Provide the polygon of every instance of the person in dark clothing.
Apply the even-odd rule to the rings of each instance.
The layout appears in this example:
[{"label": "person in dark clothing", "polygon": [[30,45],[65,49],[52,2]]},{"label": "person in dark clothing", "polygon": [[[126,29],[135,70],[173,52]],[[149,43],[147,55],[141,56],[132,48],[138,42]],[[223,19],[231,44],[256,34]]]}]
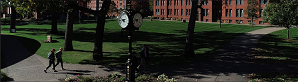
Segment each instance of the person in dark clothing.
[{"label": "person in dark clothing", "polygon": [[150,56],[149,51],[148,45],[145,44],[144,47],[143,46],[141,53],[140,51],[141,58],[143,56],[145,60],[145,63],[148,67],[149,58],[149,54]]},{"label": "person in dark clothing", "polygon": [[44,70],[45,73],[48,73],[46,72],[49,67],[51,67],[52,63],[53,64],[53,68],[54,72],[58,72],[55,70],[55,54],[54,56],[55,49],[53,49],[48,53],[49,63],[49,64],[47,68],[45,69]]},{"label": "person in dark clothing", "polygon": [[65,70],[63,67],[62,54],[62,50],[64,49],[60,48],[59,51],[56,52],[55,55],[57,59],[57,64],[56,62],[55,68],[59,63],[60,61],[62,69],[63,70]]}]

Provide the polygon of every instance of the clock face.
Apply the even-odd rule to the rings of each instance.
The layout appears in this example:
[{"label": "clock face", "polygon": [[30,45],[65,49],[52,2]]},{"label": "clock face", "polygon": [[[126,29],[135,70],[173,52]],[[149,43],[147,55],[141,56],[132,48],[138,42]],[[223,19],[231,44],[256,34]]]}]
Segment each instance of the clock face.
[{"label": "clock face", "polygon": [[121,28],[126,28],[127,27],[129,23],[129,19],[128,15],[124,12],[123,12],[119,15],[118,22]]},{"label": "clock face", "polygon": [[136,28],[139,28],[142,24],[142,15],[140,13],[136,13],[133,17],[133,23]]}]

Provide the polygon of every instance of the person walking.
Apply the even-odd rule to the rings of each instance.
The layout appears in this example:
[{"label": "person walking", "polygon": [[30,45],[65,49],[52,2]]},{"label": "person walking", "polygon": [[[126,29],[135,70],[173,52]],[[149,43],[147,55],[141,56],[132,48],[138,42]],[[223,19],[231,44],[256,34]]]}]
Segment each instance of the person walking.
[{"label": "person walking", "polygon": [[147,66],[149,66],[148,61],[149,63],[149,54],[150,56],[149,51],[148,45],[144,44],[144,47],[143,47],[141,52],[144,56],[145,62]]},{"label": "person walking", "polygon": [[52,69],[55,71],[53,72],[57,72],[55,69],[55,53],[54,55],[55,49],[53,49],[48,53],[49,63],[48,67],[45,69],[44,70],[45,73],[47,73],[47,69],[50,67],[51,67],[52,63],[53,64],[53,68]]},{"label": "person walking", "polygon": [[60,61],[62,69],[63,70],[65,70],[63,67],[62,54],[62,52],[63,48],[60,48],[59,51],[56,52],[55,55],[57,59],[57,64],[56,62],[55,68],[59,63]]}]

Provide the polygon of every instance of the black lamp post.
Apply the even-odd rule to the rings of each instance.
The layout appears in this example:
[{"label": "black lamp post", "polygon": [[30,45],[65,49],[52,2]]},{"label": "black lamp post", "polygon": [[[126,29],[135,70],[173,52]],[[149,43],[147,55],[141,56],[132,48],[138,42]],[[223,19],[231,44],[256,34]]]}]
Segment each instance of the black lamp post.
[{"label": "black lamp post", "polygon": [[134,63],[135,60],[131,58],[133,54],[132,51],[132,34],[134,31],[139,29],[139,28],[142,24],[142,15],[137,11],[131,9],[132,4],[127,4],[128,7],[129,5],[129,9],[127,10],[122,11],[120,14],[118,18],[118,22],[119,24],[122,29],[122,30],[126,30],[129,34],[128,36],[129,44],[129,52],[130,57],[128,59],[128,61],[126,63],[127,67],[126,65],[126,77],[127,81],[134,82],[135,80],[135,67],[136,67]]}]

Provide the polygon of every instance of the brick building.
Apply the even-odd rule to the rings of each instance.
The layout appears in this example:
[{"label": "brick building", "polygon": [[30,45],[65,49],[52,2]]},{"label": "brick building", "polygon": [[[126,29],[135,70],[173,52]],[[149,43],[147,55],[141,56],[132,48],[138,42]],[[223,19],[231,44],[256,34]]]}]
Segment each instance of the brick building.
[{"label": "brick building", "polygon": [[[247,15],[243,13],[245,12],[244,11],[247,7],[247,0],[208,0],[204,2],[202,2],[202,10],[198,8],[197,21],[210,22],[217,22],[221,17],[221,21],[225,22],[234,23],[239,23],[246,24],[252,20],[250,19],[246,19]],[[183,20],[189,21],[190,14],[191,8],[191,0],[154,0],[154,8],[153,13],[154,17],[161,18],[159,17],[166,18],[179,18]],[[260,5],[262,8],[258,13],[258,14],[262,14],[263,9],[266,4],[268,4],[269,0],[258,0]],[[263,18],[253,19],[254,24],[269,24],[267,23],[263,23]],[[199,3],[195,3],[199,5],[200,1],[200,0],[199,1]]]}]

